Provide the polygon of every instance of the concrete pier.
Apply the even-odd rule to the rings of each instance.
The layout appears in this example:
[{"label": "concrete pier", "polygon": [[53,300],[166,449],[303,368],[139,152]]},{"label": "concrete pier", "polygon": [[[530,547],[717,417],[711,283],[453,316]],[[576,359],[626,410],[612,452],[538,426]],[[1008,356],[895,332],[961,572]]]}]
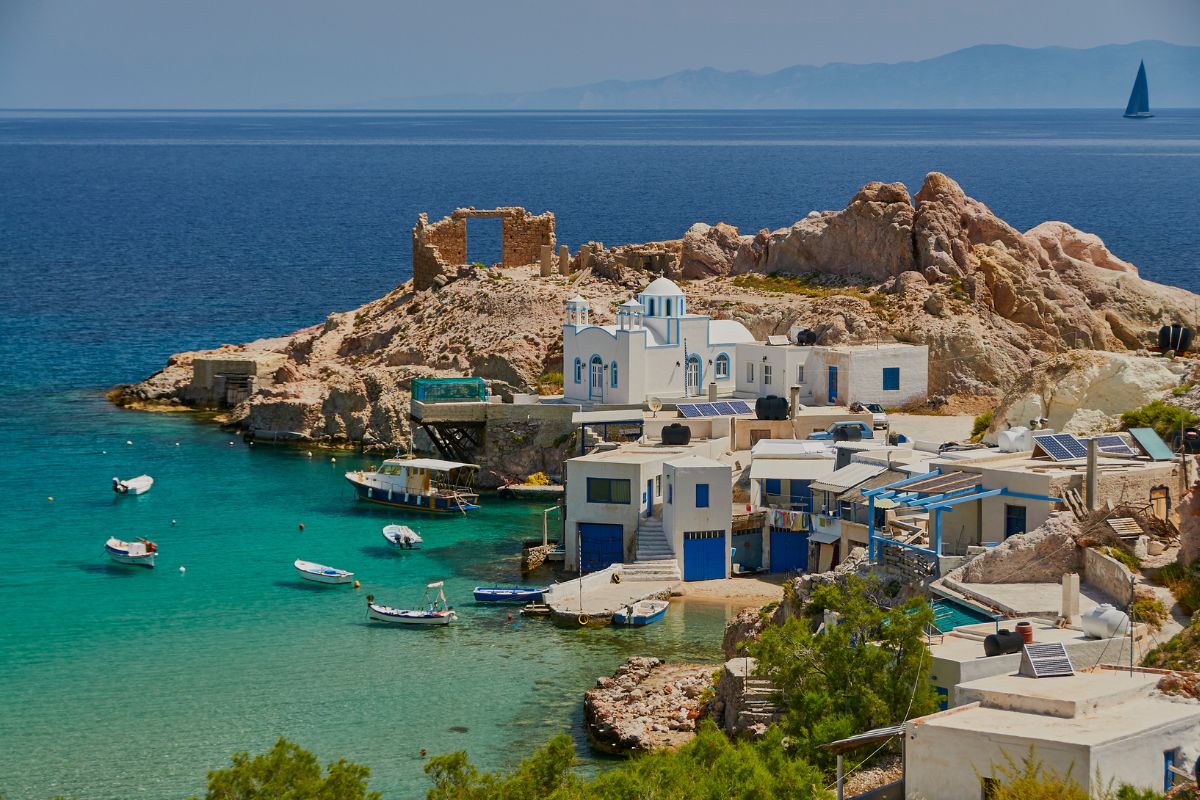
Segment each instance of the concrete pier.
[{"label": "concrete pier", "polygon": [[[638,581],[638,565],[615,564],[607,568],[570,581],[553,584],[545,595],[545,603],[551,608],[551,617],[557,624],[575,627],[582,625],[610,625],[612,614],[624,607],[644,599],[659,598],[666,599],[680,582],[655,579]],[[621,575],[621,583],[613,583],[613,575]],[[580,618],[586,616],[586,622],[580,622]]]}]

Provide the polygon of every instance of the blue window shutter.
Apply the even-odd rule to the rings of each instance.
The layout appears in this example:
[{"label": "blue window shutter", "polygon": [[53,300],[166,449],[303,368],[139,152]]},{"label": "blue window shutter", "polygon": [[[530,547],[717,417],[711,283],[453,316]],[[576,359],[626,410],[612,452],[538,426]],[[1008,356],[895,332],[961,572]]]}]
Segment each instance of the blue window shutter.
[{"label": "blue window shutter", "polygon": [[766,479],[764,488],[766,494],[773,495],[780,495],[782,492],[780,479]]},{"label": "blue window shutter", "polygon": [[899,390],[900,386],[900,369],[896,366],[882,369],[882,389],[886,391],[895,390]]},{"label": "blue window shutter", "polygon": [[612,361],[610,369],[611,369],[611,388],[618,388],[618,365],[616,361]]},{"label": "blue window shutter", "polygon": [[574,361],[574,383],[581,383],[582,377],[582,361],[577,357]]},{"label": "blue window shutter", "polygon": [[709,507],[709,484],[696,484],[696,508],[705,508]]}]

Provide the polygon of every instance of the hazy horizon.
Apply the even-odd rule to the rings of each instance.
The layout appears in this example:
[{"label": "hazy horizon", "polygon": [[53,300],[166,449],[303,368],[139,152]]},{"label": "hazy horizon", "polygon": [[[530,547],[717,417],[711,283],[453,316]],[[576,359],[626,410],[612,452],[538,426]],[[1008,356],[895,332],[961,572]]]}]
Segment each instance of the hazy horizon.
[{"label": "hazy horizon", "polygon": [[652,4],[618,0],[597,8],[528,0],[501,5],[465,0],[451,9],[368,0],[335,5],[317,0],[264,0],[251,4],[227,0],[185,5],[139,0],[8,0],[0,5],[0,107],[12,109],[73,109],[350,110],[389,99],[453,94],[482,95],[541,91],[605,81],[644,81],[700,68],[768,74],[794,65],[889,64],[924,60],[981,44],[1078,49],[1155,39],[1185,46],[1200,46],[1200,6],[1190,0],[1158,0],[1133,6],[1114,0],[1015,1],[1002,7],[964,6],[952,0],[927,0],[915,7],[871,0],[847,7],[807,1],[751,0],[734,8],[711,0],[665,0]]}]

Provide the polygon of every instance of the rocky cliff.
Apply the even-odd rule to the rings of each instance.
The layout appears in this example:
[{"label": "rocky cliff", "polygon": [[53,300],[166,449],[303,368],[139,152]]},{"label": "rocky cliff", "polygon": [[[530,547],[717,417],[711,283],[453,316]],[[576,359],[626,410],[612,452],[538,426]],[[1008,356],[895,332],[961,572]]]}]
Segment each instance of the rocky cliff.
[{"label": "rocky cliff", "polygon": [[[1098,238],[1060,222],[1044,223],[1025,233],[1015,230],[941,173],[931,173],[914,196],[900,183],[868,183],[839,211],[815,212],[787,228],[744,235],[729,225],[695,225],[678,241],[618,247],[589,246],[575,275],[541,277],[535,266],[498,270],[460,269],[443,288],[416,291],[410,282],[359,308],[330,315],[323,323],[280,338],[212,351],[221,354],[276,352],[287,356],[273,380],[228,412],[229,425],[261,431],[288,431],[315,443],[402,443],[412,435],[407,415],[410,383],[415,377],[471,374],[487,378],[498,395],[549,389],[561,370],[562,303],[577,292],[591,300],[595,322],[611,322],[617,305],[646,284],[658,268],[683,281],[691,311],[743,321],[757,337],[829,322],[825,343],[896,340],[930,345],[930,393],[998,396],[1020,375],[1054,355],[1073,349],[1119,352],[1145,347],[1164,321],[1196,325],[1197,295],[1140,279],[1135,267],[1109,252]],[[113,390],[114,401],[123,405],[188,404],[194,352],[172,356],[165,369],[141,383]]]}]

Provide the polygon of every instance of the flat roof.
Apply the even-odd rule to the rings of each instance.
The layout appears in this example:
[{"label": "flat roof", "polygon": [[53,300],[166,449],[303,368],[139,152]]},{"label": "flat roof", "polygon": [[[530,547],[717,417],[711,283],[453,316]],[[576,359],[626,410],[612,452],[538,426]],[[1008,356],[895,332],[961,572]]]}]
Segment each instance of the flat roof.
[{"label": "flat roof", "polygon": [[833,458],[834,454],[829,442],[824,440],[788,439],[762,439],[752,445],[751,453],[754,459],[767,458],[793,458],[799,456],[811,456],[829,458]]},{"label": "flat roof", "polygon": [[596,462],[642,464],[660,460],[666,460],[676,456],[688,454],[688,450],[677,447],[658,447],[641,446],[634,448],[616,448],[609,450],[602,450],[576,457],[568,460],[574,462]]},{"label": "flat roof", "polygon": [[[991,622],[986,622],[955,627],[954,632],[946,633],[939,642],[933,642],[929,647],[932,657],[961,663],[986,659],[983,646],[983,636],[995,632],[997,625]],[[1060,642],[1070,648],[1071,644],[1101,641],[1088,637],[1081,629],[1061,628],[1034,620],[1028,620],[1033,623],[1035,640],[1039,643],[1049,643]],[[976,633],[980,638],[955,634],[955,632]],[[1013,621],[1002,621],[1000,627],[1012,627]]]},{"label": "flat roof", "polygon": [[[989,457],[977,457],[971,464],[960,466],[969,467],[971,471],[986,469],[1003,471],[1042,474],[1055,476],[1080,475],[1086,469],[1087,457],[1056,462],[1049,459],[1034,459],[1030,450],[1016,453],[989,453]],[[1098,455],[1097,460],[1098,467],[1105,473],[1122,472],[1159,471],[1173,469],[1177,462],[1171,461],[1152,461],[1144,459],[1127,458]],[[955,466],[954,462],[939,455],[939,459],[949,462],[946,466]]]},{"label": "flat roof", "polygon": [[[1127,739],[1141,732],[1188,720],[1200,722],[1200,703],[1167,697],[1152,692],[1161,675],[1151,673],[1110,670],[1083,671],[1070,677],[1036,678],[1018,675],[1000,675],[965,683],[958,686],[984,694],[981,702],[937,713],[914,721],[914,727],[938,728],[968,735],[1007,736],[1027,742],[1063,743],[1093,747]],[[1035,708],[1042,702],[1048,710],[1074,708],[1074,716],[1058,716],[1026,710],[1009,710],[998,706],[1010,701],[1024,708]]]}]

